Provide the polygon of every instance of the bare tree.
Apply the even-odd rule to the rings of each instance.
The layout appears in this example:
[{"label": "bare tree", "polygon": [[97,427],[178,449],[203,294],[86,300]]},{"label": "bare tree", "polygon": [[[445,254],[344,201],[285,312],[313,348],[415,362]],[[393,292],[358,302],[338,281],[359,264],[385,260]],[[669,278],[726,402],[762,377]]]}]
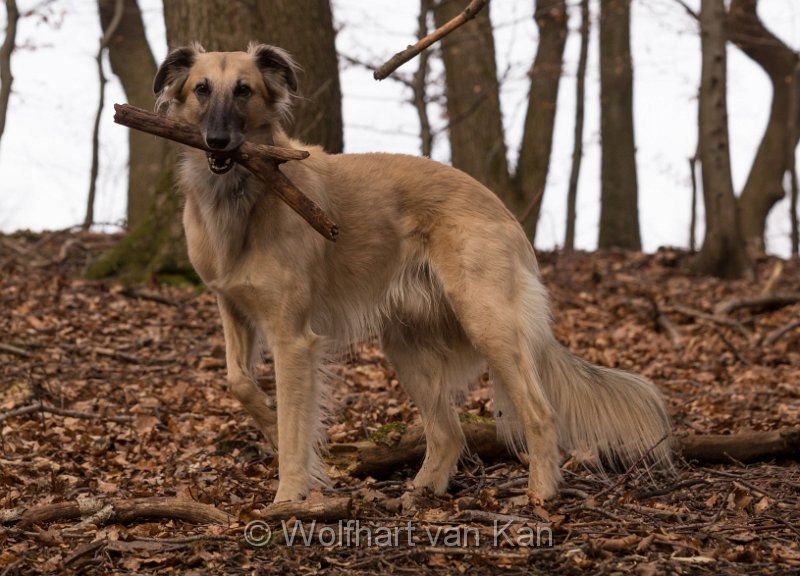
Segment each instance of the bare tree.
[{"label": "bare tree", "polygon": [[529,73],[531,80],[527,111],[515,180],[520,203],[530,205],[529,211],[520,215],[525,229],[531,239],[535,239],[536,228],[549,169],[558,96],[567,31],[567,9],[565,0],[536,0],[534,17],[539,31],[539,42],[532,68]]},{"label": "bare tree", "polygon": [[100,123],[105,101],[105,89],[107,82],[104,70],[103,58],[110,38],[114,34],[122,19],[123,5],[123,0],[115,0],[114,14],[110,25],[101,38],[96,58],[99,84],[99,100],[92,135],[92,159],[90,173],[90,183],[87,201],[87,208],[82,228],[87,231],[94,222],[94,207],[99,166],[99,135]]},{"label": "bare tree", "polygon": [[[429,66],[430,50],[423,50],[419,56],[418,66],[413,78],[412,87],[415,108],[420,122],[421,154],[429,157],[432,151],[433,135],[427,111],[427,81]],[[420,7],[418,19],[418,40],[428,36],[428,18],[431,12],[431,0],[420,0]]]},{"label": "bare tree", "polygon": [[585,82],[591,26],[589,4],[589,0],[581,0],[580,8],[581,16],[581,24],[580,35],[581,41],[576,83],[576,117],[574,135],[574,143],[571,169],[567,199],[567,212],[565,242],[564,246],[565,250],[570,251],[574,250],[577,191],[583,152],[583,139],[585,96]]},{"label": "bare tree", "polygon": [[[120,24],[108,41],[108,55],[112,70],[119,80],[125,93],[128,103],[146,109],[153,107],[152,80],[156,72],[156,62],[146,36],[141,12],[137,0],[125,0]],[[127,203],[127,224],[129,229],[136,226],[147,217],[157,190],[162,180],[162,172],[166,164],[170,162],[168,144],[132,129],[129,134],[129,169]],[[98,0],[99,16],[104,33],[108,33],[110,26],[114,19],[116,0]]]},{"label": "bare tree", "polygon": [[11,70],[11,55],[15,47],[17,25],[19,18],[19,12],[15,0],[6,0],[7,23],[5,37],[2,46],[0,46],[0,140],[4,132],[8,107],[13,80],[13,76]]},{"label": "bare tree", "polygon": [[700,16],[702,56],[702,66],[699,105],[699,153],[702,169],[702,179],[706,218],[706,231],[703,247],[692,264],[697,272],[728,278],[739,278],[752,276],[752,269],[745,247],[740,224],[738,204],[734,196],[730,162],[726,90],[727,84],[726,58],[725,11],[723,0],[702,0]]},{"label": "bare tree", "polygon": [[[493,37],[489,11],[483,10],[472,20],[442,40],[442,52],[446,75],[447,107],[453,165],[465,171],[492,189],[520,219],[529,236],[533,239],[550,160],[553,130],[567,28],[566,0],[536,0],[534,16],[541,36],[533,65],[530,70],[531,84],[524,133],[515,175],[510,174],[503,131]],[[463,1],[443,0],[434,7],[435,23],[440,26],[458,14],[463,7]]]},{"label": "bare tree", "polygon": [[633,75],[630,45],[630,0],[601,0],[600,5],[600,50],[602,159],[601,164],[601,209],[599,239],[599,248],[616,247],[638,251],[641,247],[638,213],[638,192],[633,115]]},{"label": "bare tree", "polygon": [[758,0],[731,0],[726,22],[726,31],[729,39],[766,72],[772,85],[772,101],[768,123],[746,182],[739,198],[743,231],[748,247],[761,251],[765,249],[764,236],[767,216],[774,205],[784,197],[783,178],[788,168],[787,145],[794,153],[798,140],[796,126],[790,125],[789,118],[793,95],[792,82],[795,67],[799,60],[798,54],[790,48],[764,26],[757,14]]},{"label": "bare tree", "polygon": [[[444,62],[452,164],[474,177],[495,192],[513,211],[519,204],[514,193],[508,166],[500,105],[493,33],[488,9],[482,10],[473,19],[441,40],[442,57]],[[436,26],[440,27],[459,15],[465,6],[463,0],[441,0],[433,8]]]}]

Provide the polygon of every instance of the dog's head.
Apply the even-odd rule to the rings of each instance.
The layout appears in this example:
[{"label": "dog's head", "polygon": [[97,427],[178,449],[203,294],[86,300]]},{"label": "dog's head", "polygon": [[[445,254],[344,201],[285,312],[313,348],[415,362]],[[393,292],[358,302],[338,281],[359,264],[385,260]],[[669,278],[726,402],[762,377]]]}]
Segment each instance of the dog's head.
[{"label": "dog's head", "polygon": [[288,53],[278,47],[252,43],[246,52],[206,52],[198,43],[171,51],[155,75],[153,89],[157,96],[157,109],[167,103],[171,115],[198,126],[207,146],[215,151],[207,154],[210,171],[221,175],[231,169],[233,164],[228,154],[243,142],[247,134],[261,133],[272,134],[289,116],[290,100],[297,90],[297,65]]}]

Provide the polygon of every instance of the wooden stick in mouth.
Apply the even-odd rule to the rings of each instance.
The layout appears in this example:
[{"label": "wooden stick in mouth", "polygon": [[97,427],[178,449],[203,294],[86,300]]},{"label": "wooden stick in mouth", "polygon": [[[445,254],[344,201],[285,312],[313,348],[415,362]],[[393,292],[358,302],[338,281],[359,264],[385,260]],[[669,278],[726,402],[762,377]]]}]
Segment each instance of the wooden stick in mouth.
[{"label": "wooden stick in mouth", "polygon": [[[264,184],[326,239],[336,241],[339,228],[316,203],[296,187],[278,168],[278,164],[292,160],[302,160],[310,156],[307,151],[253,143],[245,141],[236,149],[229,154],[232,159],[246,168],[261,180]],[[154,113],[126,104],[115,104],[114,122],[122,125],[212,153],[219,152],[208,147],[197,128],[179,120]]]}]

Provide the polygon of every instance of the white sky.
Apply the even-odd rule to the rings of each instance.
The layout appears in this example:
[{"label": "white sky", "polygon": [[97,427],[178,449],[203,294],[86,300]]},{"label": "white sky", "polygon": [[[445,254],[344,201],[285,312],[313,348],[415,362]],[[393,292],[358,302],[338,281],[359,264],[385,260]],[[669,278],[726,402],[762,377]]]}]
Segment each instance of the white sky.
[{"label": "white sky", "polygon": [[[56,0],[49,10],[47,21],[35,16],[21,19],[12,66],[15,78],[5,134],[0,142],[0,231],[58,229],[81,223],[85,209],[91,158],[91,132],[98,96],[94,58],[100,33],[95,0]],[[645,249],[651,251],[663,245],[687,246],[690,193],[687,158],[696,150],[696,96],[700,70],[699,39],[693,22],[673,0],[635,0],[632,29],[635,87],[634,93],[641,230]],[[419,153],[418,121],[406,90],[395,81],[374,82],[370,71],[342,64],[346,152],[379,151]],[[524,119],[528,85],[527,72],[535,53],[537,32],[532,19],[533,0],[491,0],[491,11],[495,27],[498,67],[504,77],[502,101],[510,159],[514,165]],[[333,0],[339,51],[367,62],[380,62],[414,40],[418,2],[389,0]],[[739,191],[744,183],[767,120],[772,88],[763,72],[735,48],[729,48],[729,109],[734,183]],[[551,167],[536,244],[539,249],[563,245],[566,194],[573,141],[575,77],[579,38],[572,33],[568,40],[564,75],[561,87]],[[576,245],[583,249],[595,249],[599,216],[600,164],[596,8],[588,73],[584,158],[579,189]],[[124,101],[123,93],[107,66],[110,81],[106,95],[107,108],[101,130],[101,165],[95,214],[99,222],[118,223],[125,215],[127,137],[124,129],[113,124],[111,103]],[[761,0],[759,13],[768,27],[791,47],[800,48],[800,4],[795,0]],[[767,239],[769,251],[786,256],[789,252],[788,200],[781,202],[770,215]],[[140,0],[155,57],[160,61],[166,53],[160,0]],[[435,142],[433,157],[444,162],[450,157],[446,134],[442,133]],[[445,125],[442,111],[435,105],[429,109],[435,128]],[[23,13],[41,0],[17,0]],[[573,10],[569,28],[578,29],[577,10]],[[410,72],[417,66],[415,61],[400,69]],[[5,30],[5,12],[0,15],[0,29]],[[699,0],[687,2],[697,8]]]}]

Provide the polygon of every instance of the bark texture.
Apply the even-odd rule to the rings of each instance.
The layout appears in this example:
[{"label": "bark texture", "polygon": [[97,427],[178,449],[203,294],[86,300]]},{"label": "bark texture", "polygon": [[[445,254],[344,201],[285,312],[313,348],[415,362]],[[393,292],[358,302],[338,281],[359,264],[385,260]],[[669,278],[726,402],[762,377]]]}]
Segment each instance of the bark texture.
[{"label": "bark texture", "polygon": [[567,33],[567,8],[565,0],[537,0],[534,17],[539,31],[539,42],[533,65],[529,73],[531,80],[528,105],[516,176],[521,203],[537,199],[523,225],[530,238],[534,238],[549,168],[564,50]]},{"label": "bark texture", "polygon": [[278,45],[291,53],[302,67],[299,83],[302,98],[296,100],[293,109],[294,121],[288,132],[293,136],[308,143],[322,145],[325,150],[332,153],[342,152],[344,147],[341,102],[341,95],[335,39],[330,2],[326,0],[267,0],[258,3],[260,18],[263,25],[259,38],[266,43]]},{"label": "bark texture", "polygon": [[[141,108],[152,109],[154,102],[152,83],[157,67],[156,62],[146,37],[140,9],[136,0],[124,0],[122,20],[108,43],[108,53],[112,70],[119,79],[128,103]],[[129,131],[129,168],[127,222],[129,230],[139,224],[147,215],[157,189],[168,153],[167,143],[136,131]],[[115,0],[98,0],[101,25],[105,35],[113,17]]]},{"label": "bark texture", "polygon": [[[441,43],[445,72],[452,164],[475,178],[496,193],[512,211],[516,211],[522,203],[514,190],[509,172],[499,99],[499,94],[493,34],[488,10],[482,10],[475,18],[442,39]],[[433,7],[436,26],[442,26],[461,12],[465,2],[458,0],[442,0]]]},{"label": "bark texture", "polygon": [[638,214],[638,192],[633,115],[633,73],[630,46],[630,0],[600,0],[600,51],[602,159],[601,164],[601,214],[598,246],[602,249],[615,247],[632,250],[641,250],[641,244]]},{"label": "bark texture", "polygon": [[740,278],[753,276],[741,231],[738,204],[733,191],[730,162],[726,92],[727,81],[726,64],[725,10],[723,0],[703,0],[700,13],[702,54],[702,67],[699,103],[699,155],[702,167],[702,178],[706,217],[706,233],[702,248],[693,264],[697,272],[725,278]]}]

